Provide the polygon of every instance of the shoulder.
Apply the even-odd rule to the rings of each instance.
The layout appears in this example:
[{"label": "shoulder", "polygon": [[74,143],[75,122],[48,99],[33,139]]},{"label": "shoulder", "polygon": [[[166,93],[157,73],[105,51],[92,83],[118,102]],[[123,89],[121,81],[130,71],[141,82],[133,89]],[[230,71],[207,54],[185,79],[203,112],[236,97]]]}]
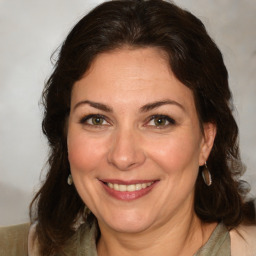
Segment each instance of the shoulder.
[{"label": "shoulder", "polygon": [[28,236],[30,225],[29,223],[25,223],[27,224],[22,224],[13,226],[5,227],[0,227],[0,255],[17,256],[21,256],[28,255]]},{"label": "shoulder", "polygon": [[[75,232],[62,246],[61,251],[61,255],[77,255],[83,252],[83,255],[97,255],[96,247],[97,225],[95,224],[82,223],[75,227]],[[39,244],[37,236],[37,232],[36,227],[37,227],[37,223],[35,223],[30,226],[29,230],[28,239],[28,255],[31,256],[38,256],[40,255],[39,248]]]},{"label": "shoulder", "polygon": [[[7,227],[0,227],[0,255],[17,256],[39,256],[39,245],[36,230],[37,224],[36,222],[33,224],[24,224],[15,226]],[[76,229],[76,231],[72,237],[65,244],[62,249],[63,255],[76,255],[80,252],[86,252],[86,255],[97,255],[96,246],[96,238],[98,233],[97,224],[95,223],[87,224],[89,223],[81,223]]]},{"label": "shoulder", "polygon": [[38,242],[36,234],[36,223],[35,223],[31,225],[29,230],[28,239],[28,255],[31,256],[35,256],[40,255],[39,253],[39,249]]},{"label": "shoulder", "polygon": [[255,225],[249,226],[245,225],[241,225],[236,228],[230,231],[231,245],[231,250],[232,256],[255,256],[256,254],[256,227]]}]

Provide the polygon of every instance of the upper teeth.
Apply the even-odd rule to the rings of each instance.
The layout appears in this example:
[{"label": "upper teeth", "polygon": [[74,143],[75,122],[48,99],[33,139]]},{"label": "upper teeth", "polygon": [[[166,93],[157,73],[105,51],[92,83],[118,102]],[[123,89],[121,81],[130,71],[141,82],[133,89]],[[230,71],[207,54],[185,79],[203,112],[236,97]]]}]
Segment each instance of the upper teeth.
[{"label": "upper teeth", "polygon": [[135,184],[127,185],[119,184],[107,183],[108,187],[109,187],[117,191],[121,191],[124,192],[126,191],[131,192],[143,189],[151,185],[152,185],[153,182],[147,182],[149,183],[145,183]]}]

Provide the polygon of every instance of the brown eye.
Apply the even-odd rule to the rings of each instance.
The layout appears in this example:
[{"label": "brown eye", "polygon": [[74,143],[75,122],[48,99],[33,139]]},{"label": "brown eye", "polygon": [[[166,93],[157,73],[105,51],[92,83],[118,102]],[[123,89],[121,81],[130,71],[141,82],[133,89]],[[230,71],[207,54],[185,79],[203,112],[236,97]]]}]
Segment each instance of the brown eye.
[{"label": "brown eye", "polygon": [[176,124],[175,120],[168,116],[164,115],[155,115],[153,116],[152,116],[147,124],[148,126],[158,128],[166,128],[170,126],[170,125],[174,125]]},{"label": "brown eye", "polygon": [[104,121],[105,120],[101,117],[92,117],[91,120],[92,124],[95,125],[102,125]]},{"label": "brown eye", "polygon": [[109,124],[106,120],[106,118],[105,117],[101,115],[97,115],[96,113],[96,115],[92,114],[93,115],[89,115],[84,117],[80,120],[80,123],[84,125],[97,126],[104,126]]},{"label": "brown eye", "polygon": [[167,121],[166,118],[161,117],[157,117],[152,120],[154,120],[154,124],[157,126],[162,126],[166,125]]}]

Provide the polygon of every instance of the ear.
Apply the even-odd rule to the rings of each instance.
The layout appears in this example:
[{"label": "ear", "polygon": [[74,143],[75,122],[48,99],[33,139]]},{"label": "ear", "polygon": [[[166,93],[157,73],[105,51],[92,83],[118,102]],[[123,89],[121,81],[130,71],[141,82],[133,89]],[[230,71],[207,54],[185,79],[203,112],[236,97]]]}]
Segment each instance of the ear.
[{"label": "ear", "polygon": [[204,132],[201,145],[200,155],[199,160],[199,164],[200,166],[204,165],[208,158],[212,149],[217,131],[216,124],[210,122],[208,123],[203,124],[203,128]]}]

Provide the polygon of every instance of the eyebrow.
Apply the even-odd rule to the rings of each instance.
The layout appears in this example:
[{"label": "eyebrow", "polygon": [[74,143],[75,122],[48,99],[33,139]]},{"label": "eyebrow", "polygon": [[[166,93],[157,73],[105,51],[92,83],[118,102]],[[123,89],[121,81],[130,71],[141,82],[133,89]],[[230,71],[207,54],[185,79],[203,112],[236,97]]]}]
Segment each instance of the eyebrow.
[{"label": "eyebrow", "polygon": [[112,108],[104,104],[100,103],[87,100],[83,100],[85,101],[81,101],[77,103],[74,107],[74,110],[80,106],[86,104],[90,105],[90,106],[103,111],[108,112],[113,112]]},{"label": "eyebrow", "polygon": [[179,103],[173,100],[166,99],[166,100],[157,101],[152,103],[147,104],[143,106],[140,108],[140,112],[146,112],[154,109],[164,105],[175,105],[179,107],[184,111],[185,111],[185,108]]},{"label": "eyebrow", "polygon": [[[166,99],[166,100],[157,101],[155,102],[149,103],[141,107],[140,108],[140,112],[147,112],[154,109],[164,105],[175,105],[179,107],[184,111],[185,111],[184,106],[179,103],[173,100]],[[105,104],[86,100],[78,102],[74,107],[74,110],[80,106],[83,105],[87,104],[90,105],[90,106],[103,111],[112,113],[113,111],[113,109],[109,106]]]}]

